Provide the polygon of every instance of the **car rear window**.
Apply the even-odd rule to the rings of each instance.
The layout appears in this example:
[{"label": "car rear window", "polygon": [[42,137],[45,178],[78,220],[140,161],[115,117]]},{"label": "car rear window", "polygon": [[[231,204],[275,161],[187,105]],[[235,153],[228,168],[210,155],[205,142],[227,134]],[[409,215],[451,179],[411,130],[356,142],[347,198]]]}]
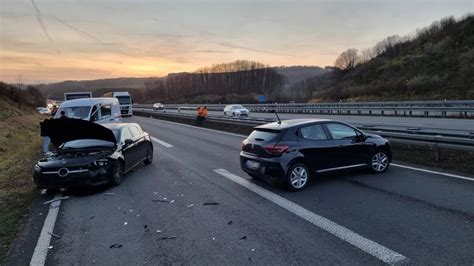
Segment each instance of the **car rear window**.
[{"label": "car rear window", "polygon": [[255,130],[249,135],[248,140],[253,141],[258,141],[267,142],[272,141],[277,139],[281,132],[276,130],[265,130],[257,129],[259,130]]}]

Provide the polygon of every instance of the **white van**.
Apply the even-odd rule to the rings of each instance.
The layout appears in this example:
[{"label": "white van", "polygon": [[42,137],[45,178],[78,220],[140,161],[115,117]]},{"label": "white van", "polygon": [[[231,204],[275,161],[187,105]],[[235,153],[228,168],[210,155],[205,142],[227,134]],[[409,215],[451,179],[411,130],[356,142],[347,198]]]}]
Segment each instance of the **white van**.
[{"label": "white van", "polygon": [[54,118],[59,118],[61,115],[61,111],[64,111],[66,116],[69,118],[73,118],[87,120],[101,124],[106,123],[122,122],[121,115],[120,106],[119,102],[117,98],[82,98],[80,99],[76,99],[63,102],[56,113]]}]

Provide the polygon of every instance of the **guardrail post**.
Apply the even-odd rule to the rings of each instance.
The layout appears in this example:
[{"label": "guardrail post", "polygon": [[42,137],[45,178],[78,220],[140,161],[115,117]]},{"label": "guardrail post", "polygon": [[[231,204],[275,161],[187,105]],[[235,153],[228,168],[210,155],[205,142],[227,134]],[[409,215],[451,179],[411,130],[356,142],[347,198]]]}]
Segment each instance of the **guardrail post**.
[{"label": "guardrail post", "polygon": [[384,116],[384,110],[381,110],[381,116]]},{"label": "guardrail post", "polygon": [[436,143],[432,146],[434,147],[435,157],[435,162],[439,163],[440,161],[440,149],[438,145],[438,143]]}]

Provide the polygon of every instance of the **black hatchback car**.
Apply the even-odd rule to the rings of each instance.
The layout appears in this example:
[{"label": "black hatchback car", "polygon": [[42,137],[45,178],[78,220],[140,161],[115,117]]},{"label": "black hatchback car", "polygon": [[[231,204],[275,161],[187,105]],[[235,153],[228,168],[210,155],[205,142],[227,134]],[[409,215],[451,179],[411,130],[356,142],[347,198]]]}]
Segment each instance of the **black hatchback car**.
[{"label": "black hatchback car", "polygon": [[35,183],[38,188],[52,189],[91,186],[107,183],[118,186],[122,181],[124,174],[140,163],[151,164],[153,159],[153,146],[149,134],[143,131],[138,124],[130,123],[106,124],[102,125],[79,119],[50,119],[41,124],[43,135],[50,137],[52,143],[58,148],[38,161],[35,167],[34,178]]},{"label": "black hatchback car", "polygon": [[392,156],[391,149],[389,141],[377,135],[365,133],[350,125],[338,121],[318,119],[294,119],[271,123],[256,127],[252,133],[243,141],[240,156],[241,168],[252,177],[261,177],[276,180],[287,185],[290,190],[296,191],[305,189],[308,185],[311,177],[315,174],[347,169],[368,168],[373,172],[378,173],[384,172],[389,166]]}]

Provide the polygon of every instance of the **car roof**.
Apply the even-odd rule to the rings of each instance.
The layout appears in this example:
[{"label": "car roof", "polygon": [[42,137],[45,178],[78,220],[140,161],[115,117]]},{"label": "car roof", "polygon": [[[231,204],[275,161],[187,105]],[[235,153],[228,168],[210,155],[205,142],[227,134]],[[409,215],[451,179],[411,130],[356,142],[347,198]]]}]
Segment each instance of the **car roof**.
[{"label": "car roof", "polygon": [[112,103],[117,102],[119,101],[115,98],[99,97],[101,98],[82,98],[65,101],[61,103],[61,107],[67,107],[86,106],[91,106],[98,103]]},{"label": "car roof", "polygon": [[309,118],[305,119],[298,119],[282,120],[281,123],[275,122],[270,123],[262,125],[255,127],[255,129],[284,129],[293,127],[298,126],[315,123],[322,122],[338,122],[338,121],[327,119],[314,119]]}]

